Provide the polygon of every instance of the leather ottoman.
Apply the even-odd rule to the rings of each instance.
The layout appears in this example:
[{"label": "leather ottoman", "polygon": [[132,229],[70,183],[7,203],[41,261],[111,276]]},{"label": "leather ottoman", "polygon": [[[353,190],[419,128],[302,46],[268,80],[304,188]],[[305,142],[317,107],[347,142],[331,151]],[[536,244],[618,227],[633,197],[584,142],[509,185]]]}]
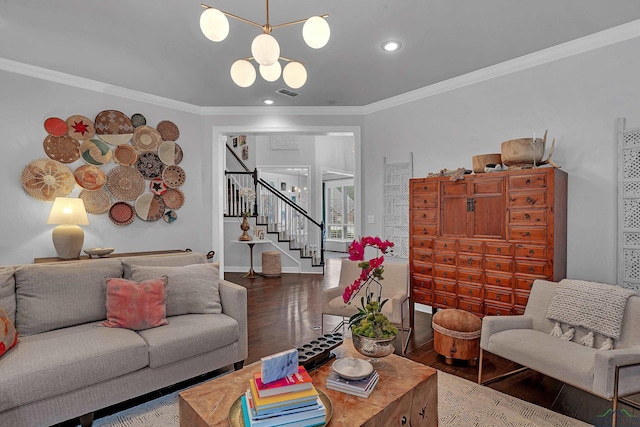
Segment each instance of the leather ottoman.
[{"label": "leather ottoman", "polygon": [[473,314],[459,309],[444,309],[437,312],[432,319],[432,325],[434,332],[434,350],[441,355],[445,356],[447,364],[453,364],[454,359],[467,360],[470,366],[475,366],[479,357],[480,347],[480,340],[482,324],[481,320]]}]

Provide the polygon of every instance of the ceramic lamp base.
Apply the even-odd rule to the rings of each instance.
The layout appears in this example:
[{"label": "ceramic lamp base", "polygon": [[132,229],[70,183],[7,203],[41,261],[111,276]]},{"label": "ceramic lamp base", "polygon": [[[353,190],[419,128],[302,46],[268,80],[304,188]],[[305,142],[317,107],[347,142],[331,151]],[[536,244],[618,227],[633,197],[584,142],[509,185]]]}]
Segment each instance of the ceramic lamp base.
[{"label": "ceramic lamp base", "polygon": [[84,240],[84,233],[81,227],[77,225],[59,225],[52,231],[52,240],[58,256],[61,259],[75,259],[79,258],[82,248]]}]

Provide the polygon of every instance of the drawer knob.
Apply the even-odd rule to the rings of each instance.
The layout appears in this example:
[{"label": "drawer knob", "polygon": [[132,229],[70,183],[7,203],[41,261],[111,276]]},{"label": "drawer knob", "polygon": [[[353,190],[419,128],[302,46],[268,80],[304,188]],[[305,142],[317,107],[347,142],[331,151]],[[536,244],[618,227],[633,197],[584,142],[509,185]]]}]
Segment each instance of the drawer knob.
[{"label": "drawer knob", "polygon": [[524,235],[526,237],[530,237],[530,232],[525,232]]},{"label": "drawer knob", "polygon": [[443,246],[445,249],[448,248],[448,244],[445,243]]},{"label": "drawer knob", "polygon": [[500,316],[501,315],[501,311],[499,310],[497,310],[496,313],[497,316]]},{"label": "drawer knob", "polygon": [[447,300],[443,300],[443,304],[445,305],[449,305],[448,304]]},{"label": "drawer knob", "polygon": [[526,213],[528,214],[525,214],[525,218],[526,220],[530,220],[531,219],[530,214]]},{"label": "drawer knob", "polygon": [[421,242],[420,245],[422,247],[424,247],[425,243],[423,242]]},{"label": "drawer knob", "polygon": [[425,273],[425,269],[423,267],[421,270],[422,275],[423,274]]},{"label": "drawer knob", "polygon": [[472,310],[472,306],[469,304],[468,303],[467,308],[468,310]]},{"label": "drawer knob", "polygon": [[527,185],[530,185],[531,184],[531,180],[529,179],[527,179],[526,182]]},{"label": "drawer knob", "polygon": [[421,254],[421,260],[424,261],[426,257],[427,256],[423,254],[422,256]]},{"label": "drawer knob", "polygon": [[500,284],[500,279],[496,279],[496,284],[500,285],[498,284]]},{"label": "drawer knob", "polygon": [[449,290],[447,288],[447,285],[443,285],[443,290],[445,291]]},{"label": "drawer knob", "polygon": [[499,263],[497,263],[496,266],[496,268],[500,269],[501,268],[501,264]]},{"label": "drawer knob", "polygon": [[473,293],[471,289],[469,289],[468,292],[469,295],[472,295]]},{"label": "drawer knob", "polygon": [[534,255],[534,250],[532,249],[529,250],[529,255]]},{"label": "drawer knob", "polygon": [[468,280],[472,280],[472,275],[468,275]]},{"label": "drawer knob", "polygon": [[470,258],[467,263],[469,266],[472,266],[473,262],[474,261]]},{"label": "drawer knob", "polygon": [[528,203],[533,205],[535,202],[529,195],[526,200],[527,202]]},{"label": "drawer knob", "polygon": [[443,262],[446,263],[448,262],[448,258],[446,257],[447,256],[443,257]]},{"label": "drawer knob", "polygon": [[423,229],[423,233],[426,234],[427,234],[427,230],[425,226]]},{"label": "drawer knob", "polygon": [[532,273],[534,272],[534,268],[533,267],[529,267],[529,272]]},{"label": "drawer knob", "polygon": [[423,188],[423,190],[427,190],[427,186],[425,185]]},{"label": "drawer knob", "polygon": [[423,202],[425,205],[429,203],[427,201],[426,198]]},{"label": "drawer knob", "polygon": [[443,277],[448,277],[448,273],[446,272],[444,272],[443,275]]},{"label": "drawer knob", "polygon": [[472,245],[471,247],[470,245],[468,248],[469,251],[472,251],[473,249]]},{"label": "drawer knob", "polygon": [[497,253],[501,253],[502,251],[502,249],[501,248],[497,248]]},{"label": "drawer knob", "polygon": [[497,300],[501,300],[502,295],[501,294],[497,294]]}]

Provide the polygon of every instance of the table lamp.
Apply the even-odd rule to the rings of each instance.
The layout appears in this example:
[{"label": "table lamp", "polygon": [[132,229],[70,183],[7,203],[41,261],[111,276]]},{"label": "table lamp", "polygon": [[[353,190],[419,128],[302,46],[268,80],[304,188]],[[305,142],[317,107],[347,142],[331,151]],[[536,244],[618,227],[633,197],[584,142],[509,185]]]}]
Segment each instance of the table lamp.
[{"label": "table lamp", "polygon": [[83,200],[78,198],[56,197],[46,224],[60,224],[52,231],[52,237],[54,246],[60,259],[75,259],[79,258],[82,248],[84,240],[84,233],[82,229],[79,225],[88,225],[89,223]]}]

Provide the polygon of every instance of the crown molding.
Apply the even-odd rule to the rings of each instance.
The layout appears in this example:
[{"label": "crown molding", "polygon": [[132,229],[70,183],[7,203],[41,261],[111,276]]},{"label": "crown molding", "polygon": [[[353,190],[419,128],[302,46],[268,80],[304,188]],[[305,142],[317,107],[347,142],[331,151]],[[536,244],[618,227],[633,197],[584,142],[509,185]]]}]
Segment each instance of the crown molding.
[{"label": "crown molding", "polygon": [[316,106],[282,107],[265,106],[255,107],[203,107],[135,90],[109,84],[0,57],[0,70],[14,73],[105,94],[204,116],[227,116],[231,115],[242,116],[270,115],[305,116],[343,116],[350,115],[361,116],[381,111],[488,80],[621,42],[640,37],[640,19],[625,24],[491,66],[364,106]]}]

